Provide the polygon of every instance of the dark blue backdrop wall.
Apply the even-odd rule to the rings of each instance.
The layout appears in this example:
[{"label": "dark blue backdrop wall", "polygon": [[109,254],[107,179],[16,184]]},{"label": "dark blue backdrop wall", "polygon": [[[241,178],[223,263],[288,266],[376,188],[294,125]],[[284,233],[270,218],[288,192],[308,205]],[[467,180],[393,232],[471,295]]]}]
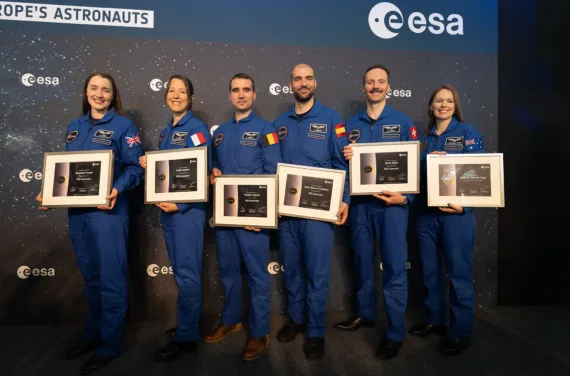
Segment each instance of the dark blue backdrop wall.
[{"label": "dark blue backdrop wall", "polygon": [[[483,132],[488,152],[497,151],[497,1],[458,2],[436,1],[369,1],[207,2],[103,1],[99,0],[27,6],[23,3],[3,2],[0,11],[0,194],[0,242],[2,262],[0,266],[0,323],[37,323],[80,320],[84,311],[82,283],[68,236],[65,210],[57,210],[41,215],[33,199],[40,189],[43,152],[63,150],[66,125],[79,115],[82,84],[86,75],[95,70],[108,71],[117,79],[125,108],[140,130],[145,150],[156,150],[159,132],[168,118],[162,90],[170,74],[181,73],[191,77],[196,90],[195,114],[211,127],[232,118],[227,96],[229,77],[241,70],[254,76],[258,92],[255,112],[270,121],[292,104],[293,98],[286,88],[292,66],[303,61],[314,66],[318,83],[317,98],[347,118],[363,107],[362,74],[368,66],[381,62],[392,69],[390,105],[408,114],[422,132],[426,126],[427,100],[432,90],[443,83],[453,84],[460,92],[466,118]],[[142,205],[142,188],[132,193],[133,208],[129,253],[133,315],[140,320],[174,320],[176,290],[159,225],[159,213],[156,207]],[[497,210],[477,210],[478,226],[474,258],[474,278],[477,308],[496,304]],[[328,311],[353,311],[355,287],[347,226],[336,227]],[[212,229],[205,231],[203,287],[204,313],[219,314],[223,301]],[[272,313],[279,314],[285,308],[279,247],[273,234],[268,271],[272,279]],[[409,233],[410,308],[422,307],[423,287],[412,222]],[[382,274],[380,259],[376,260],[379,287]],[[17,272],[29,268],[31,276],[22,279]],[[114,11],[106,7],[118,7],[132,11]],[[161,273],[146,273],[157,265]]]}]

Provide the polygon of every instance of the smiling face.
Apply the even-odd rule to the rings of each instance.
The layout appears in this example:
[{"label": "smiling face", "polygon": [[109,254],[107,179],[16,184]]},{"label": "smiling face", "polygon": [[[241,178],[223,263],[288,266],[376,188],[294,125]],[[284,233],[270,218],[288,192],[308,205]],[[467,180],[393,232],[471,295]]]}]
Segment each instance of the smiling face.
[{"label": "smiling face", "polygon": [[231,86],[229,96],[230,101],[235,110],[239,112],[246,112],[251,109],[256,98],[256,94],[253,88],[253,83],[250,79],[238,78],[234,78],[231,82]]},{"label": "smiling face", "polygon": [[166,97],[166,102],[172,112],[180,114],[186,112],[190,108],[192,99],[191,95],[188,90],[185,84],[181,79],[173,78],[170,82],[168,86]]},{"label": "smiling face", "polygon": [[363,90],[368,103],[379,103],[385,100],[387,94],[390,87],[388,81],[388,74],[385,70],[378,68],[369,71],[365,74]]},{"label": "smiling face", "polygon": [[294,68],[291,74],[291,78],[290,87],[292,91],[297,102],[305,103],[311,100],[314,95],[316,90],[317,84],[316,80],[314,76],[314,70],[309,66],[304,64],[300,64]]},{"label": "smiling face", "polygon": [[86,95],[88,102],[91,107],[92,113],[98,113],[103,114],[107,112],[112,101],[114,96],[112,84],[110,80],[101,76],[97,75],[91,78],[88,83],[86,90]]},{"label": "smiling face", "polygon": [[436,120],[442,121],[450,119],[454,115],[455,111],[455,102],[453,92],[447,89],[440,89],[435,95],[430,105],[430,109],[433,113]]}]

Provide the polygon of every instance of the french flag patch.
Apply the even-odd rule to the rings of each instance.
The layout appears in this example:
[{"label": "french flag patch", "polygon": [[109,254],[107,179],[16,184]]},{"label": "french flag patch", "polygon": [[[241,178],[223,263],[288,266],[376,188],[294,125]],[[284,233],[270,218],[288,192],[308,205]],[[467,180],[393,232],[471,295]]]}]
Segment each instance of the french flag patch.
[{"label": "french flag patch", "polygon": [[199,133],[192,135],[191,138],[192,141],[194,146],[198,146],[206,142],[206,140],[202,132],[199,132]]}]

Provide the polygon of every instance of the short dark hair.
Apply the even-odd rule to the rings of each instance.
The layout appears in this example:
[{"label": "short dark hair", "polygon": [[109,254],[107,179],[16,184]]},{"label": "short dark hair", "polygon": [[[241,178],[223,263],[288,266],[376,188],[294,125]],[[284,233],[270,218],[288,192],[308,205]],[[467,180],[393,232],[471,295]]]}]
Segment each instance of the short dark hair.
[{"label": "short dark hair", "polygon": [[390,71],[389,70],[386,66],[379,64],[377,64],[367,68],[363,76],[363,85],[365,85],[365,77],[368,72],[375,69],[380,69],[385,71],[387,75],[388,81],[389,82]]},{"label": "short dark hair", "polygon": [[184,84],[188,93],[189,99],[188,110],[192,111],[193,102],[192,97],[194,94],[194,90],[193,85],[191,81],[188,77],[178,74],[174,74],[176,75],[171,76],[168,82],[168,84],[165,90],[165,99],[166,99],[170,85],[173,79],[177,79],[181,80]]},{"label": "short dark hair", "polygon": [[231,93],[232,87],[232,83],[234,79],[246,79],[251,81],[252,83],[252,90],[255,91],[255,83],[253,79],[249,74],[245,73],[236,73],[231,79],[229,83],[229,89]]}]

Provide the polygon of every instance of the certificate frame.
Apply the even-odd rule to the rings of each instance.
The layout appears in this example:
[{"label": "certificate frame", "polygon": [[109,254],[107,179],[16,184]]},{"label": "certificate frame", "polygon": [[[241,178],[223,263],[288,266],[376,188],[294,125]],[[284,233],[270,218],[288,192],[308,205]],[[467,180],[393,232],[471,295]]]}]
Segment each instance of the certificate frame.
[{"label": "certificate frame", "polygon": [[[445,155],[427,154],[427,186],[428,206],[447,207],[449,203],[467,207],[505,207],[503,153],[482,153],[480,154],[449,154]],[[472,192],[479,189],[480,195],[469,195],[461,192]],[[457,173],[462,174],[458,180]],[[464,184],[458,184],[461,180]],[[489,183],[484,182],[488,179]]]},{"label": "certificate frame", "polygon": [[[179,203],[208,202],[208,162],[207,147],[196,147],[194,148],[189,148],[155,151],[151,151],[144,153],[147,157],[147,166],[145,170],[145,204],[153,204],[162,202]],[[170,191],[173,177],[169,170],[175,168],[172,162],[179,160],[187,160],[196,159],[196,191]],[[165,183],[158,180],[166,180]],[[165,192],[156,192],[160,190]]]},{"label": "certificate frame", "polygon": [[[349,163],[350,191],[351,196],[362,195],[371,195],[385,190],[405,194],[417,194],[420,190],[420,145],[419,141],[405,141],[401,142],[389,142],[367,143],[351,144],[354,154]],[[395,158],[402,158],[403,152],[407,153],[406,163],[407,169],[405,177],[406,181],[401,183],[396,182],[390,183],[372,183],[383,178],[379,176],[378,159],[378,154],[383,153],[390,155],[398,154]],[[362,167],[362,161],[365,157],[367,161],[368,166]],[[402,179],[401,174],[396,177],[388,177],[388,179]],[[367,167],[369,171],[363,171]]]},{"label": "certificate frame", "polygon": [[[42,190],[42,198],[41,205],[50,208],[79,207],[97,207],[101,205],[108,206],[110,201],[104,198],[109,195],[112,188],[113,180],[114,154],[112,150],[94,150],[90,151],[44,152]],[[73,174],[70,170],[72,163],[99,163],[99,183],[93,187],[97,190],[97,195],[69,195],[69,185]]]},{"label": "certificate frame", "polygon": [[[214,184],[213,215],[213,227],[234,227],[238,228],[251,227],[270,229],[278,229],[278,212],[277,208],[278,200],[278,184],[276,175],[262,175],[258,174],[250,175],[245,174],[243,175],[222,175],[217,177]],[[226,197],[229,194],[238,195],[238,190],[239,186],[264,186],[267,188],[267,202],[266,211],[267,215],[263,217],[255,217],[239,216],[238,211],[239,199],[228,203]],[[234,207],[228,206],[237,203]]]},{"label": "certificate frame", "polygon": [[[300,218],[310,219],[328,222],[336,222],[339,220],[336,215],[342,204],[346,174],[344,170],[329,169],[297,165],[289,164],[279,163],[277,167],[277,173],[279,185],[279,215]],[[303,196],[303,177],[310,183],[311,179],[317,179],[332,180],[330,191],[330,201],[328,210],[303,207]],[[311,194],[309,189],[305,198]],[[326,203],[326,199],[322,202]]]}]

